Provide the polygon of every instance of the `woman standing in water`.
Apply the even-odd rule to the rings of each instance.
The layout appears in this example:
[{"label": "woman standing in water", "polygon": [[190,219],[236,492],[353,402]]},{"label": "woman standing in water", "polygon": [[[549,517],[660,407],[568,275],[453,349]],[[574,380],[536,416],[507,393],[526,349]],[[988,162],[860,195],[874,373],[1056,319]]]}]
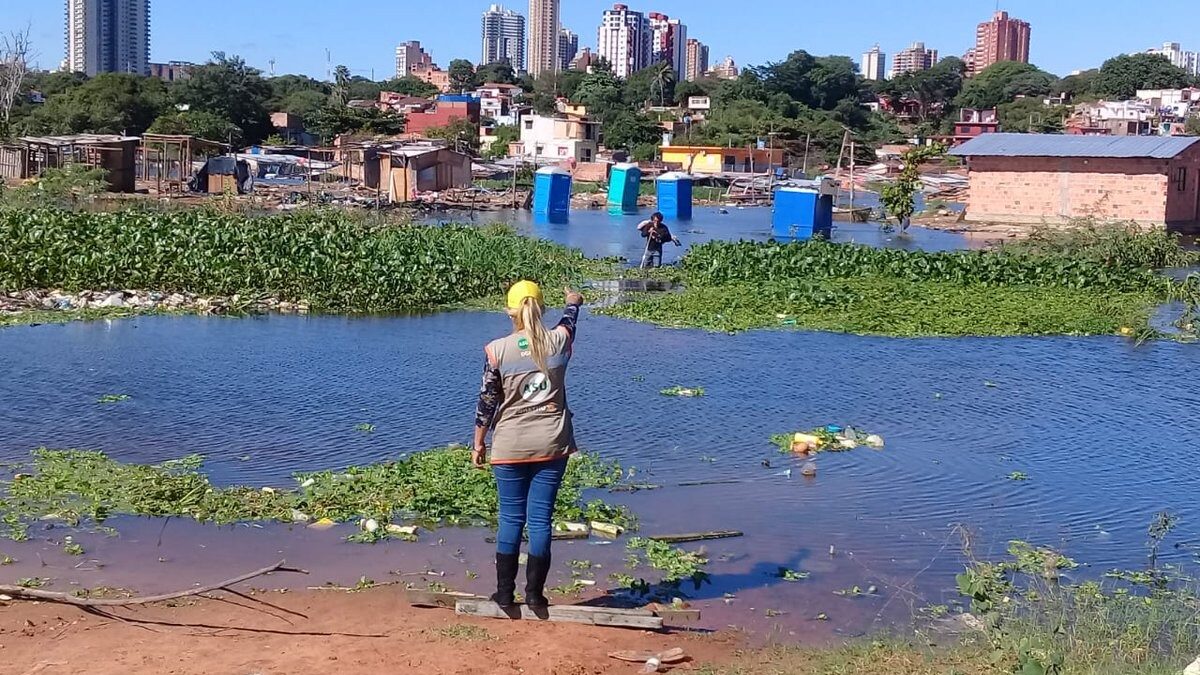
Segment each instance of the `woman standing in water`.
[{"label": "woman standing in water", "polygon": [[492,430],[490,461],[497,483],[499,498],[499,523],[496,558],[497,590],[491,599],[503,607],[513,606],[522,531],[527,527],[529,542],[526,575],[525,603],[534,609],[549,606],[544,589],[551,562],[551,527],[555,502],[570,454],[576,451],[571,414],[567,404],[565,378],[583,296],[567,288],[565,314],[552,331],[543,326],[544,297],[535,282],[520,281],[508,291],[506,306],[514,328],[509,336],[495,340],[485,346],[486,362],[476,414],[473,462],[483,468],[489,460],[488,431]]}]

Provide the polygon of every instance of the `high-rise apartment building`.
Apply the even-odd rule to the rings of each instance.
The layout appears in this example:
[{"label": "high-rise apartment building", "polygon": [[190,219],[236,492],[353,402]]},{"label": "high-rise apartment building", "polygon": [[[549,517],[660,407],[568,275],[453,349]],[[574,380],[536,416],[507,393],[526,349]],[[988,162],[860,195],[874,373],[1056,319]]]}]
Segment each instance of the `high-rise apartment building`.
[{"label": "high-rise apartment building", "polygon": [[525,17],[514,11],[494,3],[483,15],[481,24],[482,50],[481,65],[506,61],[517,73],[526,70],[526,34]]},{"label": "high-rise apartment building", "polygon": [[670,63],[677,73],[678,77],[683,77],[686,67],[687,26],[679,20],[657,12],[651,12],[648,16],[652,36],[651,57],[651,63],[666,62]]},{"label": "high-rise apartment building", "polygon": [[559,31],[558,46],[558,50],[560,61],[560,70],[571,70],[571,64],[579,53],[579,36],[574,32],[564,28]]},{"label": "high-rise apartment building", "polygon": [[895,77],[904,73],[928,70],[938,62],[938,51],[933,49],[926,49],[924,42],[915,42],[907,48],[897,53],[894,57],[890,77]]},{"label": "high-rise apartment building", "polygon": [[1194,76],[1200,76],[1200,53],[1192,51],[1184,51],[1180,43],[1167,42],[1160,48],[1147,50],[1147,53],[1159,55],[1168,59],[1172,64],[1185,70],[1190,74]]},{"label": "high-rise apartment building", "polygon": [[408,41],[396,46],[396,77],[401,78],[411,75],[417,71],[437,69],[432,58],[421,46],[420,41]]},{"label": "high-rise apartment building", "polygon": [[717,79],[725,79],[730,80],[738,78],[740,71],[735,61],[731,55],[727,57],[711,69],[708,74]]},{"label": "high-rise apartment building", "polygon": [[979,24],[977,29],[976,44],[970,66],[969,75],[977,74],[995,63],[1006,61],[1029,63],[1031,28],[1029,23],[1009,16],[1007,12],[1001,11],[996,13],[990,21]]},{"label": "high-rise apartment building", "polygon": [[887,57],[877,43],[873,48],[862,55],[861,68],[862,75],[866,80],[873,81],[881,81],[885,79],[886,65]]},{"label": "high-rise apartment building", "polygon": [[627,5],[615,4],[611,10],[605,10],[598,33],[598,55],[608,61],[616,77],[625,78],[653,64],[652,51],[653,35],[648,18],[643,13],[629,9]]},{"label": "high-rise apartment building", "polygon": [[150,0],[66,0],[67,69],[73,72],[82,72],[90,76],[108,72],[121,72],[148,75],[150,59]]},{"label": "high-rise apartment building", "polygon": [[696,39],[688,39],[685,48],[685,65],[683,79],[687,81],[694,81],[702,78],[709,69],[709,47]]},{"label": "high-rise apartment building", "polygon": [[527,67],[530,74],[535,78],[545,72],[555,73],[561,64],[558,54],[559,34],[561,27],[560,0],[530,0],[528,19],[529,34]]}]

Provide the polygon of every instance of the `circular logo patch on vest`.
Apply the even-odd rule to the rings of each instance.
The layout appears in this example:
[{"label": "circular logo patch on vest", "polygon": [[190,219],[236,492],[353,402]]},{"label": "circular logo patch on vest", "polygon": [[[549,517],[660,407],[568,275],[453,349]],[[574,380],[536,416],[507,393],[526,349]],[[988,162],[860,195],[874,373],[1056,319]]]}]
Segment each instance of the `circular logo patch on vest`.
[{"label": "circular logo patch on vest", "polygon": [[528,350],[530,344],[527,338],[523,337],[520,337],[517,342],[518,348],[523,351]]},{"label": "circular logo patch on vest", "polygon": [[532,404],[539,404],[547,400],[550,396],[550,382],[548,376],[540,371],[529,376],[521,386],[521,395],[523,400]]}]

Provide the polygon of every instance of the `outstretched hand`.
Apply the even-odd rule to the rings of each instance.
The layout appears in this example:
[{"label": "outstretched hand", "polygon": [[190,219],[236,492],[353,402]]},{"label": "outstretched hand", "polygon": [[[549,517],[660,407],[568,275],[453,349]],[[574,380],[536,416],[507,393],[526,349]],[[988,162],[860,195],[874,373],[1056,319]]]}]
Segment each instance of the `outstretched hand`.
[{"label": "outstretched hand", "polygon": [[583,296],[578,292],[567,286],[564,291],[565,303],[568,306],[579,306],[583,304]]}]

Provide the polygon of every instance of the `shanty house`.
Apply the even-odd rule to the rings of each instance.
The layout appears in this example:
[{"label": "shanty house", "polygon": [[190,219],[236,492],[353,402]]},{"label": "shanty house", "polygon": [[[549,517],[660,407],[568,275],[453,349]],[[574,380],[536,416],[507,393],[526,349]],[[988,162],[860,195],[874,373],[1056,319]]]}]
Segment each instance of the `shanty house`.
[{"label": "shanty house", "polygon": [[981,135],[952,150],[950,154],[966,158],[969,170],[968,220],[985,222],[1062,223],[1074,218],[1092,217],[1107,221],[1133,221],[1143,225],[1187,232],[1200,230],[1200,137],[1089,136],[997,133]]},{"label": "shanty house", "polygon": [[471,187],[473,179],[471,156],[445,147],[423,144],[380,150],[380,174],[386,178],[389,197],[392,203],[415,201],[419,193],[444,191],[449,189]]}]

